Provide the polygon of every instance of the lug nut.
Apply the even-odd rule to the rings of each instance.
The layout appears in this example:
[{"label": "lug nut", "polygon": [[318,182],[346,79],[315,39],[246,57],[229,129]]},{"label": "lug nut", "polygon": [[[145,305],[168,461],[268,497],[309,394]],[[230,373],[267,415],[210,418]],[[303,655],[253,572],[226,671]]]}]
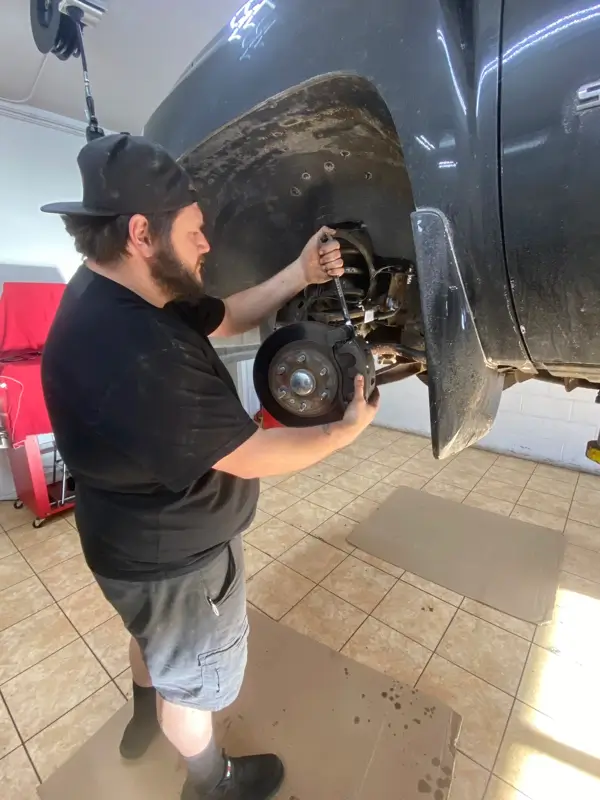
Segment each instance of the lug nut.
[{"label": "lug nut", "polygon": [[294,398],[290,398],[288,402],[289,402],[289,405],[294,405],[296,404],[296,400]]},{"label": "lug nut", "polygon": [[278,375],[282,375],[286,372],[286,368],[284,364],[280,364],[277,369],[277,373]]},{"label": "lug nut", "polygon": [[299,409],[302,413],[303,412],[306,410],[307,406],[308,405],[304,402],[302,402],[299,407]]},{"label": "lug nut", "polygon": [[325,377],[328,373],[328,371],[327,367],[323,367],[319,373],[321,377]]},{"label": "lug nut", "polygon": [[284,387],[280,387],[278,391],[278,394],[281,399],[287,395],[287,389]]},{"label": "lug nut", "polygon": [[326,391],[325,391],[320,395],[320,399],[322,400],[326,400],[329,399],[329,393]]},{"label": "lug nut", "polygon": [[298,363],[304,363],[306,360],[306,355],[303,353],[302,353],[298,355],[297,360]]}]

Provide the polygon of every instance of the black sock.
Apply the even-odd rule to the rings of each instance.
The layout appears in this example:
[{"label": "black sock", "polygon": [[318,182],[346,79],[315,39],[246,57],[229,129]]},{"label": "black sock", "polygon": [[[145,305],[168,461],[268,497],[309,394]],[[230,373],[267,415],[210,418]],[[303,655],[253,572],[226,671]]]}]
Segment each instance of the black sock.
[{"label": "black sock", "polygon": [[224,778],[227,762],[220,748],[217,747],[214,737],[211,737],[209,745],[199,754],[191,758],[186,758],[190,780],[194,787],[204,793],[209,793],[213,791]]},{"label": "black sock", "polygon": [[125,759],[135,759],[141,757],[148,748],[159,728],[156,704],[156,690],[152,687],[142,687],[133,682],[133,716],[124,733],[120,748],[121,754]]}]

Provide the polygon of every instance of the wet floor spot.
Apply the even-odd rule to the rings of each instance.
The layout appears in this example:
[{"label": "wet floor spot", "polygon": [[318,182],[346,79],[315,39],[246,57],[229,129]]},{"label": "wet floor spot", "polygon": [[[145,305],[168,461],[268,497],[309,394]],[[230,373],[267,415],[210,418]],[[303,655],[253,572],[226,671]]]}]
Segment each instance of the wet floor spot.
[{"label": "wet floor spot", "polygon": [[354,724],[357,725],[360,723],[360,717],[356,716],[354,719]]},{"label": "wet floor spot", "polygon": [[419,792],[425,794],[430,793],[428,794],[432,793],[432,788],[430,784],[428,783],[423,779],[422,778],[419,782],[417,787]]}]

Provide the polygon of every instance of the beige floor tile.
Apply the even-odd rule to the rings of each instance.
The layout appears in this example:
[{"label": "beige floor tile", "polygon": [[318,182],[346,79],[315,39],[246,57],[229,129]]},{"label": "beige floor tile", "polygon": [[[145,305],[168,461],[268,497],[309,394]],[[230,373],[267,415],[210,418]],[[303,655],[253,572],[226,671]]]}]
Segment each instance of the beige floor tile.
[{"label": "beige floor tile", "polygon": [[29,547],[22,551],[22,554],[28,562],[34,571],[39,572],[61,563],[77,555],[81,554],[81,546],[78,532],[69,526],[69,531],[61,533],[42,543]]},{"label": "beige floor tile", "polygon": [[22,525],[28,524],[30,525],[34,518],[34,514],[30,512],[27,508],[15,509],[12,501],[4,501],[0,503],[0,525],[5,531],[9,531]]},{"label": "beige floor tile", "polygon": [[369,477],[350,471],[343,474],[331,482],[330,486],[340,488],[355,495],[359,495],[364,493],[378,482],[379,478],[375,476]]},{"label": "beige floor tile", "polygon": [[336,514],[321,524],[314,530],[312,535],[319,539],[328,543],[346,553],[351,553],[356,549],[347,542],[347,538],[356,525],[356,523],[343,516]]},{"label": "beige floor tile", "polygon": [[375,444],[355,442],[355,443],[345,448],[343,452],[351,456],[361,459],[368,459],[383,449],[379,443]]},{"label": "beige floor tile", "polygon": [[12,541],[6,533],[0,532],[0,559],[13,554],[17,552],[17,549],[14,545]]},{"label": "beige floor tile", "polygon": [[129,668],[115,678],[115,682],[119,689],[128,700],[133,697],[133,693],[132,676],[130,668]]},{"label": "beige floor tile", "polygon": [[564,726],[565,730],[577,727],[584,729],[588,724],[586,720],[597,719],[600,712],[600,697],[597,686],[598,665],[583,665],[566,656],[553,653],[534,644],[531,649],[518,693],[518,699],[542,713],[551,717]]},{"label": "beige floor tile", "polygon": [[483,800],[489,777],[489,772],[458,751],[456,754],[454,778],[452,784],[448,800]]},{"label": "beige floor tile", "polygon": [[495,464],[499,457],[498,454],[474,447],[470,447],[463,451],[456,457],[456,462],[467,465],[485,472]]},{"label": "beige floor tile", "polygon": [[64,533],[72,533],[73,528],[65,519],[59,518],[58,519],[46,522],[41,528],[36,529],[29,523],[20,526],[16,528],[11,529],[8,535],[16,547],[21,550],[44,543],[50,539]]},{"label": "beige floor tile", "polygon": [[592,718],[581,708],[579,724],[568,726],[534,710],[518,701],[514,707],[494,771],[498,777],[523,794],[505,794],[491,795],[492,800],[562,800],[569,798],[579,800],[595,800],[600,797],[600,782],[598,764],[600,749],[597,733],[597,717]]},{"label": "beige floor tile", "polygon": [[396,487],[382,481],[382,482],[376,484],[365,492],[363,496],[367,499],[380,505],[388,499],[398,489]]},{"label": "beige floor tile", "polygon": [[424,492],[435,495],[454,502],[460,503],[467,497],[467,490],[461,488],[450,483],[443,482],[442,479],[443,473],[439,473],[441,474],[429,482],[423,488]]},{"label": "beige floor tile", "polygon": [[267,476],[260,478],[260,487],[262,493],[267,487],[277,486],[287,479],[292,476],[289,474],[282,475]]},{"label": "beige floor tile", "polygon": [[474,490],[477,494],[493,498],[513,504],[516,503],[522,491],[521,487],[505,483],[485,475],[476,486]]},{"label": "beige floor tile", "polygon": [[574,485],[558,480],[549,478],[545,478],[534,472],[526,487],[527,489],[532,490],[564,499],[570,502],[573,498],[575,487]]},{"label": "beige floor tile", "polygon": [[308,497],[309,502],[313,503],[332,512],[338,512],[345,507],[355,499],[356,495],[344,489],[336,487],[332,484],[328,484],[314,492]]},{"label": "beige floor tile", "polygon": [[558,655],[563,655],[582,664],[600,665],[600,639],[594,635],[590,635],[591,631],[600,630],[600,585],[563,571],[560,575],[553,618],[550,623],[538,626],[534,640],[536,644],[549,650]]},{"label": "beige floor tile", "polygon": [[399,581],[373,613],[374,617],[404,634],[431,650],[435,650],[452,619],[457,609],[453,606],[409,584]]},{"label": "beige floor tile", "polygon": [[430,453],[421,453],[412,457],[400,467],[401,470],[430,479],[439,473],[447,466],[446,462],[434,459]]},{"label": "beige floor tile", "polygon": [[354,549],[353,556],[370,565],[396,578],[400,578],[404,574],[404,570],[397,566],[377,557],[363,551],[358,548]]},{"label": "beige floor tile", "polygon": [[571,502],[570,500],[526,488],[521,495],[518,501],[520,505],[546,512],[561,517],[566,517],[569,511]]},{"label": "beige floor tile", "polygon": [[476,508],[509,517],[515,506],[512,502],[481,494],[477,491],[473,491],[464,499],[464,504]]},{"label": "beige floor tile", "polygon": [[569,470],[568,474],[575,477],[578,487],[590,489],[591,490],[600,492],[600,475],[596,474],[578,473],[572,470]]},{"label": "beige floor tile", "polygon": [[573,499],[574,501],[594,508],[598,512],[600,512],[600,485],[596,488],[590,488],[587,486],[578,483],[574,493]]},{"label": "beige floor tile", "polygon": [[459,488],[465,490],[465,494],[473,489],[480,481],[486,470],[473,468],[467,465],[463,465],[455,461],[443,468],[437,477],[440,482],[458,487]]},{"label": "beige floor tile", "polygon": [[431,449],[430,440],[424,438],[411,435],[405,435],[386,448],[387,452],[397,453],[399,455],[404,455],[411,458],[421,453],[425,453],[431,456]]},{"label": "beige floor tile", "polygon": [[0,760],[0,793],[5,800],[39,800],[37,789],[39,782],[23,746],[19,748]]},{"label": "beige floor tile", "polygon": [[245,535],[257,527],[258,527],[271,519],[273,517],[260,509],[257,509],[253,521],[245,532]]},{"label": "beige floor tile", "polygon": [[600,514],[597,508],[590,505],[575,501],[572,502],[569,513],[569,518],[572,520],[600,528]]},{"label": "beige floor tile", "polygon": [[268,487],[260,496],[258,502],[258,508],[263,511],[271,515],[277,515],[297,502],[298,498],[296,496],[277,487]]},{"label": "beige floor tile", "polygon": [[360,522],[365,520],[373,514],[378,508],[378,504],[364,497],[358,497],[341,510],[341,514],[356,522]]},{"label": "beige floor tile", "polygon": [[84,556],[80,554],[57,565],[39,573],[39,577],[55,599],[60,600],[88,585],[94,581],[94,576],[87,566]]},{"label": "beige floor tile", "polygon": [[327,483],[340,475],[344,470],[324,462],[321,462],[303,471],[304,474],[323,483]]},{"label": "beige floor tile", "polygon": [[600,583],[600,554],[571,544],[566,545],[564,558],[562,568],[565,571],[594,582]]},{"label": "beige floor tile", "polygon": [[453,591],[427,580],[406,571],[402,576],[402,580],[421,590],[438,598],[456,607],[460,606],[463,596]]},{"label": "beige floor tile", "polygon": [[274,619],[279,620],[314,587],[314,583],[295,572],[279,562],[272,562],[247,582],[247,594],[249,602]]},{"label": "beige floor tile", "polygon": [[94,653],[108,672],[110,676],[114,678],[125,670],[129,663],[129,648],[130,636],[119,617],[115,616],[83,637]]},{"label": "beige floor tile", "polygon": [[522,472],[523,473],[530,476],[534,471],[537,465],[537,462],[520,458],[513,456],[503,455],[499,455],[497,461],[495,462],[495,466],[504,469],[504,468]]},{"label": "beige floor tile", "polygon": [[417,688],[441,699],[463,716],[463,722],[458,744],[461,751],[486,768],[491,769],[498,751],[514,699],[505,693],[439,656],[434,655],[417,684]]},{"label": "beige floor tile", "polygon": [[288,478],[278,485],[278,488],[291,494],[298,498],[304,498],[320,488],[324,485],[321,481],[316,480],[302,473],[300,473]]},{"label": "beige floor tile", "polygon": [[368,430],[377,440],[382,441],[385,445],[389,445],[400,440],[407,435],[400,430],[383,426],[372,424]]},{"label": "beige floor tile", "polygon": [[322,583],[324,587],[339,597],[349,602],[366,613],[371,613],[374,609],[396,582],[395,578],[364,562],[350,555],[346,560],[334,569]]},{"label": "beige floor tile", "polygon": [[338,549],[308,534],[308,536],[281,556],[279,560],[287,566],[314,582],[318,583],[346,558],[345,554]]},{"label": "beige floor tile", "polygon": [[[11,719],[6,706],[0,695],[0,759],[17,748],[20,744],[20,739],[16,729]],[[0,792],[2,787],[0,783]]]},{"label": "beige floor tile", "polygon": [[273,518],[245,536],[245,541],[273,558],[277,558],[304,538],[305,534],[303,531],[291,524],[280,519]]},{"label": "beige floor tile", "polygon": [[71,644],[7,682],[2,688],[5,699],[21,736],[26,741],[109,682],[109,677],[82,640],[79,639]]},{"label": "beige floor tile", "polygon": [[323,461],[326,464],[335,467],[340,470],[346,471],[364,462],[361,459],[351,456],[344,452],[335,452]]},{"label": "beige floor tile", "polygon": [[414,685],[420,676],[431,656],[431,651],[384,624],[369,616],[342,650],[343,654],[355,660],[389,676],[403,683]]},{"label": "beige floor tile", "polygon": [[528,473],[511,469],[500,467],[495,463],[485,475],[485,479],[493,480],[505,484],[524,489],[530,477]]},{"label": "beige floor tile", "polygon": [[306,500],[302,500],[286,510],[279,515],[280,519],[290,523],[297,527],[306,533],[311,533],[317,528],[333,516],[333,512],[320,506]]},{"label": "beige floor tile", "polygon": [[250,578],[257,573],[271,562],[272,558],[245,541],[244,544],[244,558],[246,579]]},{"label": "beige floor tile", "polygon": [[495,686],[512,695],[516,693],[531,644],[518,636],[463,611],[459,610],[442,639],[436,652],[445,658]]},{"label": "beige floor tile", "polygon": [[107,621],[117,613],[112,605],[107,601],[98,585],[94,582],[60,601],[59,605],[76,629],[82,635]]},{"label": "beige floor tile", "polygon": [[126,703],[115,684],[109,683],[40,733],[27,743],[27,748],[42,780],[47,780],[50,775],[69,759],[71,755],[87,741]]},{"label": "beige floor tile", "polygon": [[575,470],[567,469],[546,464],[538,464],[535,469],[534,475],[545,478],[566,483],[574,487],[578,482],[579,473]]},{"label": "beige floor tile", "polygon": [[287,614],[283,618],[282,622],[300,633],[304,634],[336,650],[340,650],[351,637],[366,618],[366,614],[320,587],[316,587]]},{"label": "beige floor tile", "polygon": [[403,453],[399,453],[396,451],[391,451],[387,448],[382,450],[370,458],[364,463],[375,463],[395,470],[408,461],[411,456]]},{"label": "beige floor tile", "polygon": [[6,589],[19,583],[33,576],[33,572],[25,560],[19,553],[15,553],[0,560],[0,590]]},{"label": "beige floor tile", "polygon": [[533,638],[536,628],[534,624],[521,620],[473,600],[465,598],[462,604],[461,608],[465,611],[502,628],[525,639],[530,642]]},{"label": "beige floor tile", "polygon": [[511,517],[516,519],[543,527],[560,531],[563,531],[566,521],[566,517],[562,517],[558,516],[517,504],[511,513]]},{"label": "beige floor tile", "polygon": [[24,581],[0,592],[0,632],[54,603],[53,599],[38,578],[32,577]]},{"label": "beige floor tile", "polygon": [[380,481],[392,472],[396,468],[392,465],[380,464],[369,460],[360,462],[355,466],[350,469],[350,473],[362,476],[372,480],[376,483]]},{"label": "beige floor tile", "polygon": [[526,796],[513,787],[498,778],[494,775],[492,775],[484,800],[529,800]]},{"label": "beige floor tile", "polygon": [[61,649],[77,638],[77,633],[58,606],[54,605],[44,609],[0,633],[0,685]]},{"label": "beige floor tile", "polygon": [[565,528],[565,537],[571,544],[597,552],[600,552],[600,528],[587,524],[568,519]]},{"label": "beige floor tile", "polygon": [[421,489],[427,483],[429,479],[420,475],[406,471],[401,468],[395,470],[382,480],[383,482],[391,485],[396,488],[405,487],[417,489]]}]

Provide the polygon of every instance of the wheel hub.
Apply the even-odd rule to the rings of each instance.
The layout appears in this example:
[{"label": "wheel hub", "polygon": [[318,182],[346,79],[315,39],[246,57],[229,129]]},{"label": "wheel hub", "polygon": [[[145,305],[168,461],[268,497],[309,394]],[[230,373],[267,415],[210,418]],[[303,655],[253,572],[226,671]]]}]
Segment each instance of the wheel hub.
[{"label": "wheel hub", "polygon": [[283,347],[277,352],[270,365],[268,380],[270,392],[280,406],[291,413],[301,417],[319,417],[327,413],[335,400],[338,387],[337,372],[332,360],[310,342],[293,342]]}]

